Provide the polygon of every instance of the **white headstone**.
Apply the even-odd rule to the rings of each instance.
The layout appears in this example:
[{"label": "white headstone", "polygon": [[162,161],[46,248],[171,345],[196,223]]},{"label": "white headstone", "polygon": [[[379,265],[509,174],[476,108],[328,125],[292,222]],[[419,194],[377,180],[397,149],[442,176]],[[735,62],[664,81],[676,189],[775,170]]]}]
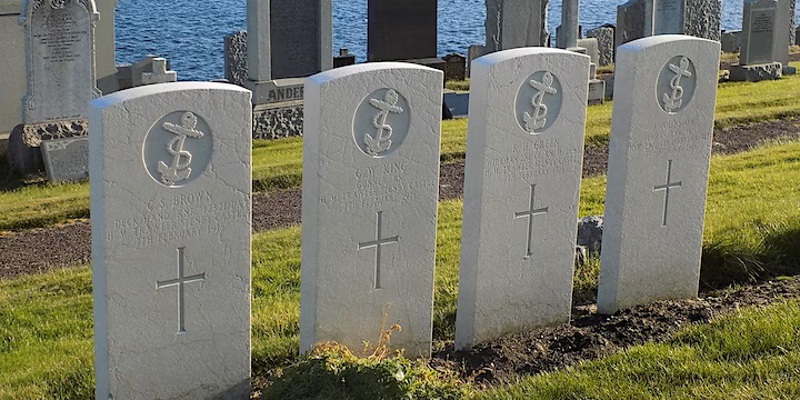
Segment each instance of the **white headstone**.
[{"label": "white headstone", "polygon": [[175,82],[177,81],[177,73],[174,71],[167,71],[167,60],[163,58],[157,57],[152,60],[151,71],[143,72],[141,76],[141,81],[142,85]]},{"label": "white headstone", "polygon": [[377,343],[380,331],[398,323],[403,329],[391,335],[391,347],[405,349],[408,356],[428,356],[431,352],[433,291],[438,195],[440,133],[443,72],[425,67],[401,63],[370,63],[336,69],[306,79],[303,169],[302,243],[300,342],[301,353],[320,343],[336,341],[360,352],[364,341]]},{"label": "white headstone", "polygon": [[88,108],[88,102],[99,95],[95,80],[95,69],[94,38],[95,24],[99,17],[94,0],[26,0],[23,4],[23,13],[19,22],[24,26],[26,45],[27,92],[23,100],[23,123],[30,124],[62,120],[85,119]]},{"label": "white headstone", "polygon": [[515,331],[569,322],[572,296],[572,278],[577,230],[578,196],[580,190],[590,57],[573,52],[544,48],[526,48],[494,53],[474,61],[470,101],[470,118],[467,149],[456,340],[456,348],[462,348]]},{"label": "white headstone", "polygon": [[216,83],[168,83],[123,91],[92,101],[90,111],[90,154],[94,315],[97,399],[139,398],[144,399],[245,399],[249,397],[250,363],[251,102],[250,92],[232,85]]},{"label": "white headstone", "polygon": [[618,48],[614,104],[598,300],[599,311],[606,313],[657,300],[692,298],[698,295],[703,224],[717,86],[720,48],[719,42],[678,35],[662,35],[635,41]]}]

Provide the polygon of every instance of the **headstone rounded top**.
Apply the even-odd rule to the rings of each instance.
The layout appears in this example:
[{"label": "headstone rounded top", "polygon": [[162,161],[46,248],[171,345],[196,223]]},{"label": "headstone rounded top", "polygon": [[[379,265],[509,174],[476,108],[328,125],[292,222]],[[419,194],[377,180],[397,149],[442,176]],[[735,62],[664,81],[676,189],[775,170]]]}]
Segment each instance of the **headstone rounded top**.
[{"label": "headstone rounded top", "polygon": [[639,39],[623,44],[618,48],[618,52],[638,52],[654,46],[661,45],[679,46],[682,42],[700,42],[717,43],[719,46],[719,42],[707,39],[684,35],[665,34],[663,35],[652,36]]},{"label": "headstone rounded top", "polygon": [[416,64],[400,62],[370,62],[338,68],[322,72],[307,78],[308,80],[313,81],[319,84],[323,84],[329,81],[345,77],[362,73],[383,70],[424,70],[436,72],[443,74],[441,71],[428,67]]},{"label": "headstone rounded top", "polygon": [[147,96],[156,95],[168,92],[175,92],[187,90],[217,90],[246,92],[251,93],[251,91],[235,85],[227,83],[211,82],[172,82],[154,85],[148,85],[116,92],[93,100],[90,103],[91,107],[100,109],[112,106],[133,99]]},{"label": "headstone rounded top", "polygon": [[57,12],[66,8],[73,3],[82,4],[90,14],[93,21],[97,21],[100,17],[95,0],[23,0],[21,7],[21,12],[19,22],[19,24],[25,26],[31,23],[30,17],[34,11],[37,11],[43,7],[47,7],[52,10]]},{"label": "headstone rounded top", "polygon": [[474,60],[473,63],[476,63],[488,65],[493,65],[504,61],[508,61],[528,56],[534,56],[555,55],[568,56],[576,58],[583,58],[590,59],[590,57],[586,55],[562,49],[541,47],[529,47],[525,48],[520,48],[505,50],[488,54]]}]

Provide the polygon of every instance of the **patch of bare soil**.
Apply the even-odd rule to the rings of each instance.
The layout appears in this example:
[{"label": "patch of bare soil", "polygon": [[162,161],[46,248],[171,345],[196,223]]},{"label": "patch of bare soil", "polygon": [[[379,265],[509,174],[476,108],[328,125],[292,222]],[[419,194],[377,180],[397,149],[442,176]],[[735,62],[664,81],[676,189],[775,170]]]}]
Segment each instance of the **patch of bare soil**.
[{"label": "patch of bare soil", "polygon": [[[84,222],[69,225],[14,233],[0,237],[0,278],[14,277],[21,274],[41,272],[49,269],[88,263],[90,259],[90,225]],[[785,137],[794,138],[800,136],[799,119],[767,122],[715,131],[713,147],[715,153],[731,154],[746,151],[767,141]],[[294,189],[279,192],[257,193],[253,195],[253,230],[257,232],[301,224],[301,189]],[[440,174],[440,200],[458,199],[463,195],[464,162],[442,164]],[[583,175],[589,177],[605,174],[608,160],[608,146],[590,147],[585,148]]]},{"label": "patch of bare soil", "polygon": [[618,312],[609,316],[597,314],[593,305],[576,307],[573,311],[572,322],[567,325],[521,333],[479,345],[467,351],[454,351],[452,344],[446,349],[435,354],[430,362],[434,369],[454,371],[464,380],[482,388],[511,383],[524,376],[553,371],[574,365],[584,360],[593,360],[633,346],[651,342],[663,342],[679,329],[695,323],[708,323],[713,318],[736,310],[741,307],[766,305],[781,299],[800,299],[800,278],[788,281],[769,282],[727,291],[707,293],[705,297],[697,300],[665,301]]}]

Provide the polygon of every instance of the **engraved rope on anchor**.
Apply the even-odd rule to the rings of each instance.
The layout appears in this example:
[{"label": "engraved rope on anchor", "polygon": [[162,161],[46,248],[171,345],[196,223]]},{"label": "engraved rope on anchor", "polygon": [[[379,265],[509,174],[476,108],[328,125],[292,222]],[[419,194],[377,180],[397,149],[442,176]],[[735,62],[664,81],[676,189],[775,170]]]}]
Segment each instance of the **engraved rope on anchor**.
[{"label": "engraved rope on anchor", "polygon": [[373,118],[373,125],[376,129],[374,137],[369,134],[365,134],[364,143],[367,149],[366,152],[372,156],[377,156],[381,153],[389,150],[392,145],[392,140],[393,128],[386,122],[390,113],[395,113],[400,114],[404,112],[403,108],[398,106],[399,96],[396,91],[391,89],[386,92],[384,101],[376,99],[371,99],[370,104],[381,111]]},{"label": "engraved rope on anchor", "polygon": [[690,62],[688,58],[682,57],[678,66],[670,63],[669,68],[675,75],[670,82],[670,86],[672,90],[671,95],[664,92],[663,97],[664,109],[669,112],[673,112],[679,109],[682,105],[685,91],[681,84],[682,78],[691,78],[692,74],[689,69],[690,67]]},{"label": "engraved rope on anchor", "polygon": [[531,99],[531,104],[533,108],[533,114],[524,113],[525,129],[530,133],[534,133],[538,130],[542,129],[547,123],[547,115],[549,111],[548,107],[543,103],[545,95],[549,94],[553,95],[558,93],[557,89],[552,87],[554,78],[551,72],[545,72],[541,82],[532,79],[529,83],[537,92]]},{"label": "engraved rope on anchor", "polygon": [[[197,116],[191,112],[186,112],[182,117],[180,126],[167,122],[163,122],[163,128],[168,132],[177,135],[167,144],[167,150],[173,157],[170,166],[160,160],[158,170],[161,175],[161,181],[166,185],[171,186],[189,178],[192,170],[190,167],[192,160],[192,154],[184,149],[184,145],[187,138],[198,139],[204,137],[204,133],[196,129],[198,121]],[[186,161],[181,162],[185,157]]]},{"label": "engraved rope on anchor", "polygon": [[66,5],[67,1],[68,0],[50,0],[50,4],[51,8],[56,9],[64,9]]}]

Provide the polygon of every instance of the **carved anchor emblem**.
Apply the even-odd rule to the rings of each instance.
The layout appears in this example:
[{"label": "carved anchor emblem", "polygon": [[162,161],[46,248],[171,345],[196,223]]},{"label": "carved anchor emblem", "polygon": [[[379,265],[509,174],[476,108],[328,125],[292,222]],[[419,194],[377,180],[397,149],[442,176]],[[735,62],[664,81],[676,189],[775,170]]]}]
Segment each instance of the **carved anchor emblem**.
[{"label": "carved anchor emblem", "polygon": [[531,98],[531,104],[533,108],[533,116],[526,111],[524,115],[525,127],[529,133],[534,133],[538,130],[542,129],[547,123],[546,117],[549,111],[547,106],[543,103],[545,95],[549,94],[553,95],[558,93],[557,89],[552,87],[554,79],[553,75],[549,72],[545,72],[541,82],[532,79],[529,83],[538,92]]},{"label": "carved anchor emblem", "polygon": [[[163,127],[166,131],[176,135],[167,145],[167,150],[173,157],[171,165],[167,165],[164,161],[159,162],[158,170],[161,175],[161,181],[166,185],[171,186],[181,181],[188,179],[192,170],[190,167],[192,160],[192,154],[184,150],[184,145],[187,138],[198,139],[204,137],[204,133],[196,129],[198,121],[197,116],[191,112],[186,112],[182,117],[182,122],[180,126],[168,122],[164,122]],[[185,157],[186,161],[181,162]]]},{"label": "carved anchor emblem", "polygon": [[683,97],[685,92],[681,84],[682,78],[691,78],[693,74],[689,71],[690,63],[689,58],[683,57],[680,61],[680,65],[678,66],[670,63],[669,68],[675,75],[670,82],[670,86],[672,90],[671,96],[665,92],[663,96],[664,107],[666,111],[673,112],[679,109],[683,103]]},{"label": "carved anchor emblem", "polygon": [[369,134],[365,134],[364,143],[367,148],[367,153],[372,156],[377,156],[381,153],[389,150],[392,145],[392,140],[393,128],[386,122],[390,113],[395,113],[400,114],[404,112],[403,108],[397,106],[399,99],[398,93],[394,90],[388,90],[385,96],[385,101],[374,99],[370,99],[370,104],[381,111],[373,118],[373,126],[377,129],[374,137]]}]

